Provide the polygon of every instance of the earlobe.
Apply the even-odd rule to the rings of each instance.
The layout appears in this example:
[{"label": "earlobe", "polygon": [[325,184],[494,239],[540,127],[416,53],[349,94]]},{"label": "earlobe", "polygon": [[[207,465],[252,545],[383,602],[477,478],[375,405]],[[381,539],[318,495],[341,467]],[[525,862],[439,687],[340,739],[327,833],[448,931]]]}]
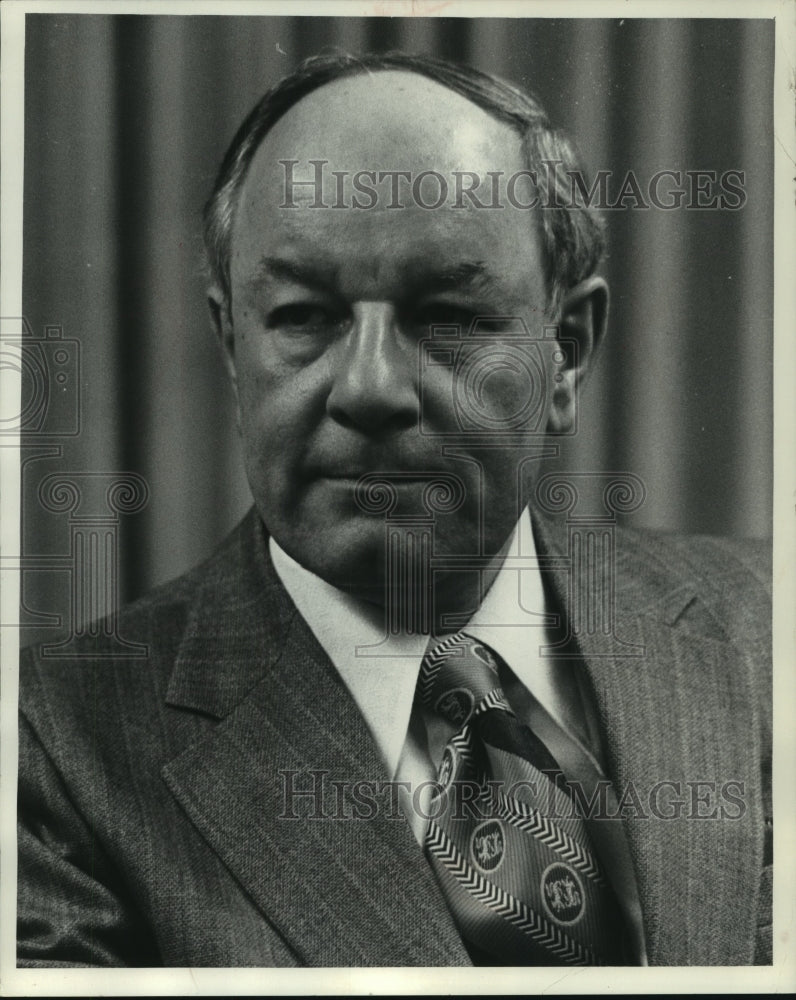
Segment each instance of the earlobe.
[{"label": "earlobe", "polygon": [[577,413],[578,393],[605,333],[607,322],[608,300],[608,286],[601,277],[591,276],[569,290],[565,295],[562,303],[559,327],[560,355],[564,358],[556,367],[548,419],[548,431],[552,433],[569,433],[574,426]]}]

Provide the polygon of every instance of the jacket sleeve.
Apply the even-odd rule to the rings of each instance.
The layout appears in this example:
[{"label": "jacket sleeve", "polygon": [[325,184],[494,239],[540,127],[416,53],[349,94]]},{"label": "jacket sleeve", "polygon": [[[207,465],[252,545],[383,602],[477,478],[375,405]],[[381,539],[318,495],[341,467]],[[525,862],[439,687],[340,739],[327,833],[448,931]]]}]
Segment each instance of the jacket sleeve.
[{"label": "jacket sleeve", "polygon": [[161,964],[153,941],[138,913],[125,901],[123,889],[94,833],[72,804],[65,784],[28,721],[21,715],[19,729],[17,967],[57,967],[150,966]]},{"label": "jacket sleeve", "polygon": [[[731,601],[722,616],[722,621],[736,644],[748,651],[749,662],[755,666],[752,689],[756,694],[756,705],[752,706],[758,720],[761,734],[760,787],[763,811],[763,861],[760,872],[753,960],[755,965],[770,965],[772,961],[773,931],[772,920],[773,864],[772,739],[772,546],[770,541],[758,541],[711,538],[708,544],[713,551],[721,554],[726,563],[716,563],[711,569],[721,591],[724,578]],[[705,551],[699,553],[705,559]]]},{"label": "jacket sleeve", "polygon": [[[759,826],[755,831],[760,847],[761,862],[757,874],[757,892],[751,903],[753,915],[748,954],[755,965],[770,965],[772,961],[773,810],[771,789],[772,771],[772,546],[770,540],[729,539],[716,536],[680,536],[661,533],[639,536],[655,542],[648,561],[662,572],[662,578],[686,583],[697,596],[683,611],[693,629],[729,642],[740,652],[739,663],[746,672],[745,683],[749,701],[739,707],[749,721],[748,752],[754,753],[757,784],[749,793],[758,803]],[[717,732],[711,738],[722,739]]]},{"label": "jacket sleeve", "polygon": [[763,860],[759,884],[754,961],[755,965],[770,965],[773,960],[772,898],[773,892],[772,716],[772,608],[772,548],[769,542],[727,541],[723,544],[748,574],[748,582],[744,590],[743,612],[740,616],[728,616],[729,623],[737,627],[737,641],[747,641],[759,673],[756,689],[758,693],[757,712],[762,732],[762,750],[760,764],[760,782],[764,823],[763,832]]},{"label": "jacket sleeve", "polygon": [[764,851],[759,888],[754,965],[771,965],[773,961],[773,815],[772,792],[772,764],[770,754],[762,760],[761,779],[763,794],[764,822]]},{"label": "jacket sleeve", "polygon": [[756,703],[750,707],[757,717],[761,735],[760,769],[759,773],[763,815],[763,859],[759,880],[753,962],[757,965],[770,965],[772,961],[773,812],[772,799],[772,597],[772,547],[770,541],[735,540],[711,537],[690,552],[690,559],[702,559],[701,569],[709,571],[711,580],[717,591],[727,602],[721,613],[721,620],[733,642],[746,651],[754,672],[750,686],[756,697]]}]

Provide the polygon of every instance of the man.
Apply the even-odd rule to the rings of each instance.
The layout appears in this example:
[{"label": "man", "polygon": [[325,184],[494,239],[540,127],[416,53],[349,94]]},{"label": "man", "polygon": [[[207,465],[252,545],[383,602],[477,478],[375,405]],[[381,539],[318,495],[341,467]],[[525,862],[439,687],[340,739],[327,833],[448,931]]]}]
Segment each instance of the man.
[{"label": "man", "polygon": [[[597,273],[600,229],[587,205],[567,197],[567,170],[578,170],[570,146],[530,97],[472,70],[416,56],[312,59],[262,100],[233,139],[206,212],[211,314],[233,382],[254,509],[209,562],[122,612],[121,632],[149,646],[146,660],[115,660],[93,639],[76,662],[26,653],[21,664],[19,958],[21,965],[199,965],[742,964],[770,961],[770,730],[768,571],[745,547],[713,539],[676,539],[615,531],[607,521],[551,518],[580,499],[574,487],[539,476],[538,463],[576,423],[577,392],[606,326],[607,288]],[[607,484],[606,494],[635,487],[629,475]]]}]

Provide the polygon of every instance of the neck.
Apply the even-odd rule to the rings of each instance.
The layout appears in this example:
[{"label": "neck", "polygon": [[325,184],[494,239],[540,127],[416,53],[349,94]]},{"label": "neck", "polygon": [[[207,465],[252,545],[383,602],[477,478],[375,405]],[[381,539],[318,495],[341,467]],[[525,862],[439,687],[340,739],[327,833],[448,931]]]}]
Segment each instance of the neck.
[{"label": "neck", "polygon": [[351,590],[352,595],[373,605],[375,614],[383,615],[386,633],[394,635],[405,634],[414,635],[419,633],[440,636],[456,631],[464,626],[481,604],[500,571],[510,540],[508,538],[501,550],[490,559],[486,566],[433,572],[426,566],[413,566],[408,559],[401,563],[397,571],[375,588]]}]

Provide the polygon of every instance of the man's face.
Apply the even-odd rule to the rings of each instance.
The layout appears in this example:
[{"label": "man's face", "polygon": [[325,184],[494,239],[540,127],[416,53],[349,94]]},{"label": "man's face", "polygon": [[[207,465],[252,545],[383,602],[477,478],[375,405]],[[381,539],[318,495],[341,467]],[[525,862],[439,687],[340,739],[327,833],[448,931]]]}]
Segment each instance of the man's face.
[{"label": "man's face", "polygon": [[[520,317],[536,343],[542,335],[546,298],[536,216],[505,203],[501,209],[455,208],[452,189],[443,206],[429,210],[414,202],[409,182],[402,182],[401,208],[390,208],[389,183],[379,183],[377,204],[365,209],[353,207],[352,176],[362,171],[439,171],[452,186],[453,171],[503,171],[506,178],[526,168],[518,134],[464,98],[419,75],[390,71],[335,81],[306,96],[275,125],[255,155],[242,190],[232,237],[230,315],[222,327],[236,386],[247,473],[257,507],[274,538],[297,561],[331,583],[377,599],[384,572],[385,517],[363,511],[354,499],[355,484],[366,473],[396,474],[397,514],[421,514],[429,473],[444,472],[457,476],[465,488],[464,504],[454,513],[437,515],[434,554],[496,554],[505,543],[519,515],[517,448],[493,437],[490,447],[478,449],[468,435],[445,439],[461,429],[462,414],[455,406],[456,379],[462,377],[455,364],[421,365],[421,344],[434,324],[458,324],[464,337],[476,316]],[[521,408],[529,381],[499,363],[488,377],[472,382],[480,414],[499,428]],[[286,191],[286,168],[297,181],[313,177],[310,160],[325,160],[325,207],[310,208],[316,196],[308,186]],[[518,344],[493,323],[481,336],[493,337],[496,356],[516,354]],[[527,442],[536,446],[550,406],[550,389],[537,401],[543,412]],[[552,387],[552,344],[546,343],[540,355]],[[421,201],[433,203],[439,188],[423,187]],[[443,444],[457,443],[456,454],[443,454]],[[338,196],[336,170],[346,188]],[[298,161],[291,169],[279,161]]]}]

